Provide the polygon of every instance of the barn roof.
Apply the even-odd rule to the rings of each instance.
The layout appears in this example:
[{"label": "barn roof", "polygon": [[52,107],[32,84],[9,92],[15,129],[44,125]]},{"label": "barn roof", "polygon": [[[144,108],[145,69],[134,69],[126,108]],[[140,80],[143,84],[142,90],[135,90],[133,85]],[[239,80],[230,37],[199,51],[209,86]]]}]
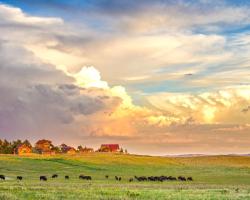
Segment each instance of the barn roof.
[{"label": "barn roof", "polygon": [[101,147],[104,148],[102,147],[107,147],[112,150],[118,150],[119,148],[119,144],[102,144]]}]

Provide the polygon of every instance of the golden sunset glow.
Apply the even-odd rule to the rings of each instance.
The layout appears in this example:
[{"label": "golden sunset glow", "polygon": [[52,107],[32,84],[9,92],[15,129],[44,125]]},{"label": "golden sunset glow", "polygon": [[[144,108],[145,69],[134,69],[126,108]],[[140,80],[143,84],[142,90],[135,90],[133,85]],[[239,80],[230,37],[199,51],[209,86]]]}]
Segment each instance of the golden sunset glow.
[{"label": "golden sunset glow", "polygon": [[205,122],[208,123],[212,123],[214,119],[216,110],[216,108],[212,108],[212,107],[205,106],[203,109],[204,119]]},{"label": "golden sunset glow", "polygon": [[[140,152],[145,152],[145,146],[150,146],[149,154],[165,154],[164,150],[170,147],[172,153],[209,151],[210,147],[221,152],[231,152],[231,141],[235,140],[235,152],[243,152],[248,150],[250,116],[250,105],[249,18],[249,4],[243,3],[198,1],[197,3],[180,1],[176,2],[147,1],[143,2],[117,1],[105,6],[99,2],[83,1],[76,8],[73,2],[57,2],[44,11],[43,1],[28,5],[24,2],[4,2],[0,3],[1,32],[0,41],[0,94],[0,137],[14,138],[25,133],[34,138],[42,136],[54,139],[65,138],[73,144],[85,139],[94,145],[103,140],[109,143],[118,141]],[[217,145],[224,141],[223,146]],[[38,6],[41,10],[37,11]]]}]

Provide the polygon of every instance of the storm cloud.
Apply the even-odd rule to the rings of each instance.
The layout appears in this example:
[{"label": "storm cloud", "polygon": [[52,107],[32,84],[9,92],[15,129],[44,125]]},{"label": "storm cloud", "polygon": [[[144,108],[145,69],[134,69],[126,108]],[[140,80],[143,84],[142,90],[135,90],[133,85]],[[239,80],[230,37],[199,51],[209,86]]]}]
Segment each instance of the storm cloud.
[{"label": "storm cloud", "polygon": [[75,118],[79,115],[91,115],[100,112],[106,112],[110,111],[120,104],[121,100],[119,97],[112,97],[103,90],[94,88],[90,89],[80,88],[74,84],[74,79],[61,71],[56,69],[55,66],[45,63],[23,48],[2,40],[0,46],[0,56],[1,60],[0,67],[0,136],[4,137],[6,133],[19,134],[20,137],[25,137],[25,135],[21,136],[22,133],[30,134],[38,136],[44,132],[48,131],[54,127],[64,124],[74,123]]}]

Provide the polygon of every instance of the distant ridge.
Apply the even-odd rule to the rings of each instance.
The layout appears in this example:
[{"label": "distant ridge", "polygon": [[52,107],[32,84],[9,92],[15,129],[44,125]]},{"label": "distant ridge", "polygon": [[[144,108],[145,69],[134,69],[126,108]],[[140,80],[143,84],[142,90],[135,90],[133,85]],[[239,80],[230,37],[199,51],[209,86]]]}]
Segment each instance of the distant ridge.
[{"label": "distant ridge", "polygon": [[178,155],[166,155],[163,157],[198,157],[213,156],[250,156],[250,154],[180,154]]},{"label": "distant ridge", "polygon": [[165,155],[165,157],[198,157],[205,156],[209,156],[211,155],[201,154],[181,154],[177,155]]}]

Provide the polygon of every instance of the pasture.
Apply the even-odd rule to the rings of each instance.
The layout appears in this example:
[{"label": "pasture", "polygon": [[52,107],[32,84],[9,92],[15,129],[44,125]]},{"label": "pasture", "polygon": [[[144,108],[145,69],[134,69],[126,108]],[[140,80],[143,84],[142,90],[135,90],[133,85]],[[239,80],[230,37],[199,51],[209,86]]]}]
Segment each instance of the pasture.
[{"label": "pasture", "polygon": [[[32,155],[28,156],[0,155],[0,174],[5,175],[6,180],[0,180],[0,199],[16,200],[51,199],[55,200],[64,199],[123,199],[178,199],[182,200],[201,199],[221,200],[225,199],[250,199],[250,157],[238,156],[215,156],[180,158],[173,158],[157,157],[100,153],[90,153],[92,154],[74,155],[58,155],[52,156]],[[139,182],[133,176],[160,176],[162,175],[178,177],[178,176],[193,177],[193,181],[145,181]],[[88,180],[78,179],[81,174],[91,176],[92,180]],[[48,180],[43,182],[39,180],[39,176],[46,176]],[[16,180],[17,176],[22,176],[24,180]],[[121,177],[121,181],[116,181],[115,176]],[[56,174],[59,176],[52,179],[52,174]],[[65,179],[66,175],[70,179]],[[129,182],[132,177],[133,181]],[[108,178],[104,177],[108,174]]]}]

